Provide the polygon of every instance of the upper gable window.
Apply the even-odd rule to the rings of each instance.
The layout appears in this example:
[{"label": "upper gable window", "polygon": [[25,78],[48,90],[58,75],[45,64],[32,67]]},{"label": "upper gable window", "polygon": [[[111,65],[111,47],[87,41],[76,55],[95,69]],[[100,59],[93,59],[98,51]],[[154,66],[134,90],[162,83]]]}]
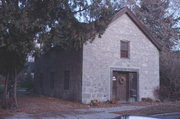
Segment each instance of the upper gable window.
[{"label": "upper gable window", "polygon": [[121,58],[129,58],[129,41],[121,41],[121,48],[120,52]]}]

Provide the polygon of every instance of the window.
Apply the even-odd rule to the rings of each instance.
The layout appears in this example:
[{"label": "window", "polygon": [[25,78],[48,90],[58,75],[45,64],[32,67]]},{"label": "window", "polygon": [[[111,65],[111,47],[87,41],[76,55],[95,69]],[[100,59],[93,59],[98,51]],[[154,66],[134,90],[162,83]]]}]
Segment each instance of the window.
[{"label": "window", "polygon": [[53,89],[54,89],[54,75],[55,73],[54,72],[50,72],[50,88]]},{"label": "window", "polygon": [[121,52],[120,56],[121,54],[121,58],[129,58],[129,41],[121,41],[121,49],[120,54]]},{"label": "window", "polygon": [[69,90],[70,86],[70,71],[64,71],[64,88],[65,90]]},{"label": "window", "polygon": [[39,73],[39,80],[40,88],[43,88],[43,73]]}]

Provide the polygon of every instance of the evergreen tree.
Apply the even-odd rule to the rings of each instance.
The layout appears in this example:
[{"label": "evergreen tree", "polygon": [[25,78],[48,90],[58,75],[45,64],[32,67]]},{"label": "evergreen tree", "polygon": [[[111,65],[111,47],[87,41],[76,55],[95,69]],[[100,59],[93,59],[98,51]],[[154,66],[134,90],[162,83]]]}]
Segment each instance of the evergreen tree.
[{"label": "evergreen tree", "polygon": [[[37,49],[34,47],[38,43],[42,44],[39,51],[42,52],[46,51],[54,45],[59,45],[64,48],[78,48],[82,46],[82,44],[88,40],[93,40],[97,34],[101,35],[107,26],[110,21],[110,17],[105,17],[112,14],[112,7],[109,1],[97,0],[52,0],[54,1],[48,0],[0,0],[0,63],[0,74],[7,78],[6,80],[4,92],[3,103],[5,108],[17,108],[16,91],[17,75],[23,68],[28,54],[34,52],[36,53]],[[80,22],[80,17],[84,19]]]}]

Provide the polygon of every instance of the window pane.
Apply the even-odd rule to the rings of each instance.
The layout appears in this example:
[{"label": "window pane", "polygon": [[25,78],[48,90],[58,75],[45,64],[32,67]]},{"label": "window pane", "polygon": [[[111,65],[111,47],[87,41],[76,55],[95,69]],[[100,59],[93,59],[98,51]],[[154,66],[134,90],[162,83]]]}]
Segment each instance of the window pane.
[{"label": "window pane", "polygon": [[41,73],[40,72],[39,77],[40,88],[43,88],[43,73]]},{"label": "window pane", "polygon": [[54,75],[55,73],[54,72],[50,72],[50,88],[53,89],[54,87]]},{"label": "window pane", "polygon": [[130,57],[129,56],[129,42],[123,41],[121,41],[121,55],[120,53],[121,57],[126,58]]},{"label": "window pane", "polygon": [[65,90],[69,90],[69,89],[70,85],[69,87],[70,83],[70,71],[65,71],[64,74],[64,88]]},{"label": "window pane", "polygon": [[128,42],[123,42],[122,40],[121,45],[121,50],[128,50]]},{"label": "window pane", "polygon": [[122,50],[121,53],[121,57],[128,58],[128,51]]}]

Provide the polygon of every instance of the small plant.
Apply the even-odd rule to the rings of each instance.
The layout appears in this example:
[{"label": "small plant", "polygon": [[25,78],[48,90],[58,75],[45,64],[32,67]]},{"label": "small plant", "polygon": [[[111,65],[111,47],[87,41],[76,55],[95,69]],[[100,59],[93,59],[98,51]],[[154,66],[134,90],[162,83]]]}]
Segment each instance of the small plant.
[{"label": "small plant", "polygon": [[117,100],[113,99],[109,102],[112,104],[117,104]]},{"label": "small plant", "polygon": [[148,97],[147,98],[143,98],[141,99],[143,103],[144,102],[153,102],[153,99],[152,99]]},{"label": "small plant", "polygon": [[162,101],[159,99],[155,99],[154,102],[159,103]]},{"label": "small plant", "polygon": [[98,106],[100,103],[101,102],[97,99],[93,99],[92,101],[91,99],[90,106]]}]

